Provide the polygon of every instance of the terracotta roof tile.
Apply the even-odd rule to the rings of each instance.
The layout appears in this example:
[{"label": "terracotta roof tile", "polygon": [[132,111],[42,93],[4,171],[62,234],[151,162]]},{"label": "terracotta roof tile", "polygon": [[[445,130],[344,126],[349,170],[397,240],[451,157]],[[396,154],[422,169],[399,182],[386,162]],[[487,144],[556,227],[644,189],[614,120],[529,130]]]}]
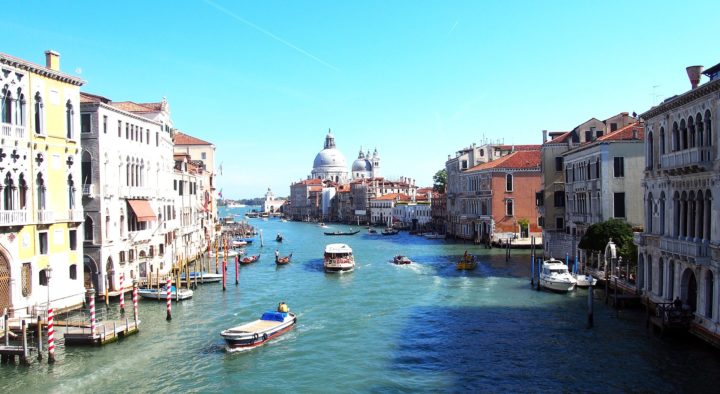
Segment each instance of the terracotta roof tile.
[{"label": "terracotta roof tile", "polygon": [[467,170],[469,172],[498,168],[513,169],[522,169],[526,168],[533,169],[540,166],[541,158],[541,152],[538,150],[530,150],[528,151],[517,151],[489,162],[478,165]]},{"label": "terracotta roof tile", "polygon": [[154,110],[148,107],[129,101],[122,102],[113,102],[109,104],[119,109],[124,111],[131,112],[142,113],[155,112]]},{"label": "terracotta roof tile", "polygon": [[500,145],[496,146],[502,150],[506,150],[523,151],[540,150],[541,145],[533,144],[527,144],[525,145]]},{"label": "terracotta roof tile", "polygon": [[111,100],[102,96],[84,92],[80,92],[80,102],[83,103],[105,103],[107,104],[111,102]]},{"label": "terracotta roof tile", "polygon": [[174,138],[174,144],[177,145],[213,145],[206,141],[191,136],[178,131],[176,131]]},{"label": "terracotta roof tile", "polygon": [[402,193],[390,193],[379,197],[377,197],[373,200],[379,200],[388,201],[392,200],[407,201],[411,201],[411,197],[407,195]]},{"label": "terracotta roof tile", "polygon": [[[597,137],[597,141],[610,141],[631,140],[636,139],[640,140],[644,140],[644,124],[637,122],[628,125],[622,128],[598,138]],[[633,133],[637,131],[637,137],[633,139]]]}]

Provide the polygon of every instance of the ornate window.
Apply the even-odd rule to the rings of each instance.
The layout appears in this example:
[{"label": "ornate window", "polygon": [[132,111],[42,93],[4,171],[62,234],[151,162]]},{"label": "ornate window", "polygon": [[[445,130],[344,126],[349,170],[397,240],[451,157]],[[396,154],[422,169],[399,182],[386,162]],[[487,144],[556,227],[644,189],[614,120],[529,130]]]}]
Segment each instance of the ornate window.
[{"label": "ornate window", "polygon": [[44,106],[42,98],[39,92],[36,92],[34,100],[34,130],[36,134],[44,134]]},{"label": "ornate window", "polygon": [[75,193],[76,189],[74,185],[74,182],[71,174],[70,176],[69,174],[67,182],[68,190],[68,208],[72,210],[73,209],[75,208]]},{"label": "ornate window", "polygon": [[40,211],[45,210],[46,194],[45,196],[46,189],[42,173],[38,173],[36,181],[37,197],[37,209]]},{"label": "ornate window", "polygon": [[68,100],[66,104],[66,136],[69,140],[74,138],[74,109],[71,100]]},{"label": "ornate window", "polygon": [[23,296],[26,297],[30,296],[32,293],[32,264],[28,262],[22,264],[21,275],[21,291]]}]

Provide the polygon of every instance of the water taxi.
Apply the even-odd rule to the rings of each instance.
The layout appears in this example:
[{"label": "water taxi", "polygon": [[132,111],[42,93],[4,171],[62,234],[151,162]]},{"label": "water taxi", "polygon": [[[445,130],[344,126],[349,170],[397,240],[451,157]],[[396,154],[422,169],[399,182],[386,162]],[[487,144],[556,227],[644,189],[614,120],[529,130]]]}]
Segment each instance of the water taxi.
[{"label": "water taxi", "polygon": [[334,243],[326,245],[324,255],[324,268],[326,272],[350,272],[354,270],[355,266],[355,261],[352,250],[347,244]]},{"label": "water taxi", "polygon": [[549,260],[543,261],[539,279],[541,287],[557,292],[565,292],[572,291],[576,285],[576,279],[569,273],[567,265],[561,261],[553,258]]},{"label": "water taxi", "polygon": [[398,265],[411,264],[412,262],[407,256],[399,255],[398,255],[393,258],[393,263]]},{"label": "water taxi", "polygon": [[292,329],[297,324],[297,318],[295,314],[290,312],[281,312],[270,311],[263,313],[260,319],[227,329],[220,333],[226,343],[226,350],[230,352],[251,349],[261,345],[270,340]]}]

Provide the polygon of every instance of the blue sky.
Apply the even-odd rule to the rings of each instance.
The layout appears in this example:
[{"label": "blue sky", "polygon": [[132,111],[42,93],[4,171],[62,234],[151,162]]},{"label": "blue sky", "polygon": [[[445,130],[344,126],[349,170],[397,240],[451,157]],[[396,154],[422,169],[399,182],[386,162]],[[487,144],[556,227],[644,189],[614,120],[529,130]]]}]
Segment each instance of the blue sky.
[{"label": "blue sky", "polygon": [[684,67],[697,64],[709,67],[720,61],[714,41],[720,31],[715,3],[697,0],[689,6],[677,2],[501,1],[254,1],[200,0],[176,2],[74,2],[14,1],[3,5],[0,51],[43,65],[45,49],[60,51],[62,70],[87,80],[83,90],[120,101],[148,102],[168,98],[175,126],[189,134],[215,143],[223,171],[219,184],[227,198],[259,197],[270,186],[277,195],[289,195],[289,183],[308,177],[329,127],[350,165],[360,149],[379,149],[385,177],[409,176],[422,185],[431,185],[433,173],[442,168],[449,154],[484,138],[512,144],[541,143],[541,130],[567,130],[592,117],[603,119],[622,111],[641,113],[665,98],[690,89]]}]

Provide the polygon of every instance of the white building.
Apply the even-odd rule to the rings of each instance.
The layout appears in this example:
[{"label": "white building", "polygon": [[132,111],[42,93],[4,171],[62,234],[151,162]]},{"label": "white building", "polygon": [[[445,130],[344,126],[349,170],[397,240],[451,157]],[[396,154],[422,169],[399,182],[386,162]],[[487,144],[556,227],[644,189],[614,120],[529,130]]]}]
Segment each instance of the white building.
[{"label": "white building", "polygon": [[[99,293],[132,289],[132,280],[146,278],[150,272],[166,274],[172,266],[172,257],[168,250],[168,242],[177,226],[174,195],[172,189],[172,141],[169,131],[172,126],[168,102],[144,104],[129,102],[115,103],[103,96],[81,93],[81,116],[83,204],[85,211],[85,250],[84,265],[88,286],[94,287]],[[125,279],[121,283],[121,273]]]},{"label": "white building", "polygon": [[282,199],[275,198],[275,197],[270,188],[268,188],[262,208],[262,212],[271,213],[279,212],[282,206],[285,204],[286,200]]},{"label": "white building", "polygon": [[311,178],[315,179],[328,180],[338,183],[346,183],[348,180],[348,175],[346,159],[340,150],[336,148],[334,137],[329,129],[324,145],[324,149],[319,152],[314,159],[313,168],[311,172]]},{"label": "white building", "polygon": [[403,202],[396,202],[392,210],[392,217],[401,223],[403,227],[413,230],[424,227],[424,226],[431,221],[431,201],[415,201]]},{"label": "white building", "polygon": [[180,264],[189,261],[193,261],[208,248],[208,236],[207,231],[209,219],[204,215],[205,207],[203,193],[199,191],[200,182],[203,178],[204,167],[191,159],[188,155],[174,154],[175,165],[174,169],[173,190],[175,194],[175,208],[177,212],[178,231],[175,231],[170,241],[170,248],[174,261],[175,268],[181,268]]}]

